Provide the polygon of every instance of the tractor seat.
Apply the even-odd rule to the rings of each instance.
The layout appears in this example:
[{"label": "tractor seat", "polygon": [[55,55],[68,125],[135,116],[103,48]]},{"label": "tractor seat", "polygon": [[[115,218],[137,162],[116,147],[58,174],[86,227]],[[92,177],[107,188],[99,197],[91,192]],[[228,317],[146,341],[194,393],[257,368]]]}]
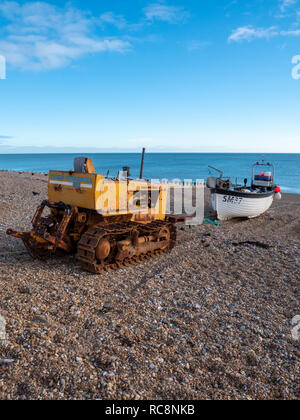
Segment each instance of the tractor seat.
[{"label": "tractor seat", "polygon": [[93,162],[91,159],[84,157],[74,158],[74,169],[75,173],[95,174],[96,172]]}]

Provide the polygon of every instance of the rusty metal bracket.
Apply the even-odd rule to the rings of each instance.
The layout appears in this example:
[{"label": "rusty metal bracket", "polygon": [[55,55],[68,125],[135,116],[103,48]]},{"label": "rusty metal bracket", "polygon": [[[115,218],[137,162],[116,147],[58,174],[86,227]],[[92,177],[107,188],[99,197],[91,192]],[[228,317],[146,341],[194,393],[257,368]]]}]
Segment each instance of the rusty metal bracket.
[{"label": "rusty metal bracket", "polygon": [[6,232],[7,235],[20,239],[22,239],[22,240],[27,238],[29,234],[27,233],[29,232],[17,232],[11,229],[8,229]]},{"label": "rusty metal bracket", "polygon": [[37,225],[42,215],[45,208],[48,204],[48,202],[46,200],[42,202],[42,203],[37,209],[32,220],[32,226],[35,228]]},{"label": "rusty metal bracket", "polygon": [[[67,246],[63,240],[65,234],[68,226],[76,210],[77,209],[73,206],[71,207],[66,207],[65,209],[65,213],[61,222],[59,226],[58,227],[55,240],[54,249],[54,253],[58,247],[66,248],[64,247]],[[48,241],[50,238],[52,239],[50,235],[48,239],[45,237]],[[52,240],[49,241],[52,242]]]},{"label": "rusty metal bracket", "polygon": [[44,238],[46,240],[54,246],[54,248],[53,246],[54,253],[57,248],[60,248],[68,252],[70,251],[70,247],[65,241],[61,240],[57,241],[57,238],[53,236],[52,237],[49,233],[45,233]]}]

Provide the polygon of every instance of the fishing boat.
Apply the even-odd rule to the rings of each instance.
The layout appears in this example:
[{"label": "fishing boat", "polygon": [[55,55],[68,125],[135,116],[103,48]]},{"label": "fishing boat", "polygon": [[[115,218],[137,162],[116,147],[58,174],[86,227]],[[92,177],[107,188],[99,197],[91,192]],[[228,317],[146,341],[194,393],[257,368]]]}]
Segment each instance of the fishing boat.
[{"label": "fishing boat", "polygon": [[212,169],[219,173],[219,177],[211,177],[207,178],[207,186],[211,192],[212,207],[217,214],[217,218],[222,221],[226,221],[236,218],[255,218],[263,214],[268,211],[272,204],[274,199],[281,199],[281,188],[274,183],[275,179],[275,165],[268,163],[264,161],[255,163],[252,167],[252,172],[251,185],[248,187],[248,179],[244,179],[244,185],[238,185],[237,179],[234,185],[230,178],[224,178],[223,172],[216,168],[209,166]]}]

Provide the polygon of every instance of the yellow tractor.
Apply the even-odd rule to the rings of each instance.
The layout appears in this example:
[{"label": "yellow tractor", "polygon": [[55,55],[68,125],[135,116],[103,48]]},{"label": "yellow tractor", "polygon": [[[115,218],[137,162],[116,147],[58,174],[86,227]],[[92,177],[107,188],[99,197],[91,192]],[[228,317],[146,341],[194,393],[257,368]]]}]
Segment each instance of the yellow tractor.
[{"label": "yellow tractor", "polygon": [[110,178],[96,173],[93,163],[89,158],[76,158],[74,164],[74,172],[50,171],[48,182],[48,200],[43,202],[37,209],[32,221],[33,229],[29,232],[16,232],[12,230],[7,231],[8,235],[22,239],[30,254],[35,258],[44,259],[52,256],[66,253],[75,254],[78,261],[84,270],[94,273],[101,273],[110,269],[121,268],[130,264],[147,259],[171,250],[175,246],[176,238],[176,222],[185,220],[181,217],[166,216],[167,203],[169,188],[168,184],[154,183],[142,179],[144,157],[143,153],[140,179],[130,179],[129,168],[125,167],[116,178]]}]

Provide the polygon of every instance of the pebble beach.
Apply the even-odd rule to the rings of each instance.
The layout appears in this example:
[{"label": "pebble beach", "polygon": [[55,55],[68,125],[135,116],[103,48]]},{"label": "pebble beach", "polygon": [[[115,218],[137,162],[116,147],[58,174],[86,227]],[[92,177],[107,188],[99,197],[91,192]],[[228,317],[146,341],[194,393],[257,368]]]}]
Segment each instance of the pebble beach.
[{"label": "pebble beach", "polygon": [[[292,334],[293,328],[292,321],[300,312],[300,195],[284,194],[281,201],[276,201],[268,212],[257,219],[223,222],[220,227],[206,224],[191,229],[184,225],[178,227],[178,242],[172,252],[124,269],[102,275],[92,275],[82,271],[73,256],[60,257],[44,262],[32,260],[21,241],[7,236],[6,229],[29,230],[35,209],[47,196],[47,176],[28,173],[0,172],[0,314],[6,322],[6,337],[0,341],[0,400],[31,399],[58,399],[188,400],[211,399],[218,400],[296,400],[300,398],[300,340]],[[208,190],[206,196],[206,217],[212,217]]]}]

